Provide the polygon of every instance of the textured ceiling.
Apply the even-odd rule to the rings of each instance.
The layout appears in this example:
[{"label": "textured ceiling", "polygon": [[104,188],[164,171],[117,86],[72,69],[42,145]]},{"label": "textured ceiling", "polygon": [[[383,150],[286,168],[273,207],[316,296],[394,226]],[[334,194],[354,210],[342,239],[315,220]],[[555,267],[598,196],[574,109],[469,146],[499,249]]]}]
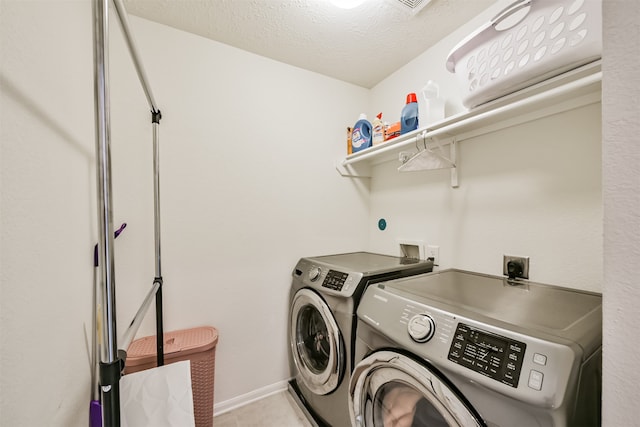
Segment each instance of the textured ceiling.
[{"label": "textured ceiling", "polygon": [[327,0],[124,0],[125,7],[130,14],[186,31],[279,61],[361,86],[370,88],[407,63],[438,41],[491,5],[497,0],[433,0],[417,13],[395,0],[368,0],[362,5],[350,10],[339,9]]}]

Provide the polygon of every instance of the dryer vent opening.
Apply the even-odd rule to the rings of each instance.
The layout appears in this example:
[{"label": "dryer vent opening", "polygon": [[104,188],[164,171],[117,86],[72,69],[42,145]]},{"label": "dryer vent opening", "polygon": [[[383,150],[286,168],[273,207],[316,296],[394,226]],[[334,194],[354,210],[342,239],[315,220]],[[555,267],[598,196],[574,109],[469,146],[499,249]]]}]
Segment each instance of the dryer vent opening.
[{"label": "dryer vent opening", "polygon": [[417,242],[399,242],[400,256],[407,259],[417,260],[424,259],[423,245]]}]

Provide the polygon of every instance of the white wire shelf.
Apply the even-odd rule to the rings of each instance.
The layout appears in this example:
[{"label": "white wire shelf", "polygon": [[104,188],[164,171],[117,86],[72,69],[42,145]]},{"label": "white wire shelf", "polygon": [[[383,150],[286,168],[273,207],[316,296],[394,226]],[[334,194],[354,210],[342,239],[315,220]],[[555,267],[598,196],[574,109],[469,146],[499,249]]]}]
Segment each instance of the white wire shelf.
[{"label": "white wire shelf", "polygon": [[447,145],[454,141],[458,142],[513,126],[599,102],[601,98],[601,83],[602,77],[600,60],[581,67],[468,111],[447,118],[437,123],[416,130],[379,145],[352,154],[337,162],[336,168],[343,177],[370,178],[370,166],[393,160],[399,161],[399,154],[404,151],[413,150],[416,154],[422,147],[431,148],[440,145]]}]

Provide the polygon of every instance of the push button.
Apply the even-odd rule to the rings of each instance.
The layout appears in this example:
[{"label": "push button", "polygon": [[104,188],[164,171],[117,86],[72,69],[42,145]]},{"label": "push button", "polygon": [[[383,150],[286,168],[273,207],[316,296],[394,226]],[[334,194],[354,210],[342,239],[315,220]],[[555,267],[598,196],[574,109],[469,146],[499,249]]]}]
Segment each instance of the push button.
[{"label": "push button", "polygon": [[533,356],[533,362],[539,365],[545,366],[547,361],[547,356],[537,353],[536,352]]},{"label": "push button", "polygon": [[543,378],[544,374],[538,371],[532,370],[531,369],[528,384],[529,387],[535,390],[541,390],[542,386]]}]

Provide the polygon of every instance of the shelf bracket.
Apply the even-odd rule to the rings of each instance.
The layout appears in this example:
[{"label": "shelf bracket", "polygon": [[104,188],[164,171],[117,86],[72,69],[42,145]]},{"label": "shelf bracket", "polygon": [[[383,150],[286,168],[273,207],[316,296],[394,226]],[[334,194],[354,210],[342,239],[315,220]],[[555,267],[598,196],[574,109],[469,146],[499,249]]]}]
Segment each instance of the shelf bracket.
[{"label": "shelf bracket", "polygon": [[451,179],[451,188],[458,188],[459,184],[458,182],[457,165],[457,142],[455,138],[453,138],[450,143],[450,160],[452,161],[453,165],[450,171]]},{"label": "shelf bracket", "polygon": [[342,177],[355,178],[371,178],[370,168],[366,165],[358,165],[346,163],[340,160],[337,160],[335,166],[337,171]]}]

